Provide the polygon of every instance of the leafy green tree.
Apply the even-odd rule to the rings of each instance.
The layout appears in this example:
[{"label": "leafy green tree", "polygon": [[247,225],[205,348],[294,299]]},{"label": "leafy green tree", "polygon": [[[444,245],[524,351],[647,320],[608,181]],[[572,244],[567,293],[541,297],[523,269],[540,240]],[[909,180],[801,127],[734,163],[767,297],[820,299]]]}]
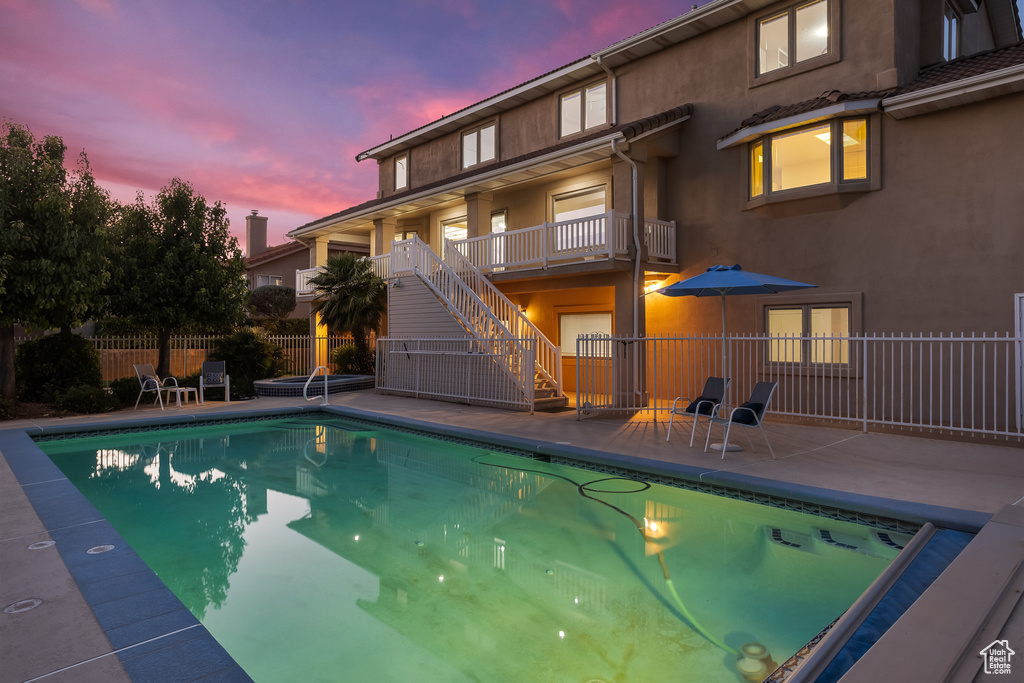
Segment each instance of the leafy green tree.
[{"label": "leafy green tree", "polygon": [[6,121],[0,129],[0,396],[11,399],[15,394],[14,347],[14,326],[19,324],[27,328],[60,328],[65,334],[100,311],[104,305],[103,289],[109,278],[107,251],[107,227],[113,205],[107,193],[96,185],[84,151],[79,157],[77,169],[70,173],[65,167],[66,145],[59,136],[48,136],[38,143],[28,128]]},{"label": "leafy green tree", "polygon": [[386,286],[383,280],[371,271],[370,262],[349,251],[329,257],[324,270],[309,281],[318,292],[312,306],[314,312],[320,313],[322,320],[331,332],[351,332],[357,352],[357,364],[365,374],[373,374],[373,359],[368,340],[370,332],[376,332],[379,328],[381,317],[386,310]]},{"label": "leafy green tree", "polygon": [[244,261],[236,239],[230,235],[226,210],[219,201],[211,205],[186,182],[176,178],[160,191],[152,205],[146,205],[140,193],[135,202],[121,207],[112,230],[112,277],[109,292],[111,313],[141,326],[157,329],[159,353],[157,372],[161,377],[170,374],[170,335],[177,331],[228,332],[245,319],[247,289],[244,279]]},{"label": "leafy green tree", "polygon": [[280,334],[283,322],[296,307],[296,294],[293,288],[274,285],[268,285],[255,288],[249,294],[249,302],[254,318],[264,329],[273,334]]}]

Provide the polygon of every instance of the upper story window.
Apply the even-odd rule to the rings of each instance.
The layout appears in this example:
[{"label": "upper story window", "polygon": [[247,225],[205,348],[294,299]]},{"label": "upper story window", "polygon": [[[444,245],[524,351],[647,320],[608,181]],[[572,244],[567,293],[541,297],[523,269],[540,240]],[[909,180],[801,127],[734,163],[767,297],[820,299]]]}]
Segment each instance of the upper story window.
[{"label": "upper story window", "polygon": [[797,129],[770,134],[750,143],[749,176],[749,199],[801,188],[832,185],[869,180],[869,133],[868,118],[835,119]]},{"label": "upper story window", "polygon": [[283,286],[283,277],[278,275],[257,275],[257,287],[270,286]]},{"label": "upper story window", "polygon": [[491,122],[462,133],[462,169],[468,168],[481,163],[494,160],[496,156],[496,122]]},{"label": "upper story window", "polygon": [[395,191],[405,189],[408,185],[408,155],[403,155],[396,158],[394,164]]},{"label": "upper story window", "polygon": [[960,36],[961,16],[949,2],[945,2],[943,8],[943,60],[950,61],[959,57],[960,43]]},{"label": "upper story window", "polygon": [[607,83],[601,82],[584,87],[562,95],[560,99],[560,137],[572,135],[607,123]]},{"label": "upper story window", "polygon": [[837,27],[830,26],[831,12],[830,4],[839,0],[815,0],[794,5],[782,11],[758,20],[756,28],[757,36],[757,76],[783,70],[791,70],[798,65],[818,57],[825,56],[836,50],[830,37]]}]

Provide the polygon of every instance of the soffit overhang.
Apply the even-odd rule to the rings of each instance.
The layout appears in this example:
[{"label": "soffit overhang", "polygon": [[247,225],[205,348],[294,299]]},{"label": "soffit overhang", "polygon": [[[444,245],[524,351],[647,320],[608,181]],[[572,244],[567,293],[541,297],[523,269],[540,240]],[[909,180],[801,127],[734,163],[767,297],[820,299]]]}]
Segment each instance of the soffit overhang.
[{"label": "soffit overhang", "polygon": [[886,98],[881,102],[885,112],[894,118],[901,119],[942,110],[1010,94],[1024,92],[1024,64],[1019,64],[1010,67],[936,86]]},{"label": "soffit overhang", "polygon": [[752,125],[738,130],[717,142],[717,149],[721,150],[750,142],[767,134],[808,125],[816,122],[860,114],[866,114],[878,111],[881,98],[870,98],[868,99],[842,101],[832,105],[795,115]]},{"label": "soffit overhang", "polygon": [[307,239],[324,232],[339,233],[371,230],[373,220],[394,218],[464,199],[467,195],[480,192],[491,192],[566,170],[609,159],[612,141],[620,142],[627,139],[621,130],[609,134],[572,148],[541,155],[519,163],[481,172],[468,179],[461,179],[408,194],[389,202],[377,203],[362,209],[358,207],[345,215],[329,217],[291,231],[286,235],[294,239]]}]

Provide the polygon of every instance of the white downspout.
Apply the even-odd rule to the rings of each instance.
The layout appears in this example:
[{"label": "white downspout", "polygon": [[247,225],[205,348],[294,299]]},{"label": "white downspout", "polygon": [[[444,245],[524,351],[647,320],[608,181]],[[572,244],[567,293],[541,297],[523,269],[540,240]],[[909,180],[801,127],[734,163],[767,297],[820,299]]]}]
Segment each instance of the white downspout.
[{"label": "white downspout", "polygon": [[614,126],[617,124],[617,78],[613,72],[604,64],[602,56],[598,55],[595,59],[596,63],[607,73],[611,82],[611,95],[612,99],[611,106],[611,125]]}]

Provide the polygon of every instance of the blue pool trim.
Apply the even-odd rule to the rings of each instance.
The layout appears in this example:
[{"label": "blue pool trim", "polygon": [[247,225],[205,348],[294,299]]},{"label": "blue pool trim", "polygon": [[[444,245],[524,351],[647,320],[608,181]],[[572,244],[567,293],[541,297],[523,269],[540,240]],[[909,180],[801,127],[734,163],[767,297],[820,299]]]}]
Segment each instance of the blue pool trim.
[{"label": "blue pool trim", "polygon": [[[247,409],[205,416],[167,415],[140,420],[115,420],[99,423],[26,428],[0,431],[3,454],[49,534],[56,542],[61,556],[132,680],[141,683],[171,681],[252,681],[240,667],[37,446],[33,439],[45,440],[272,419],[282,417],[326,413],[498,450],[504,449],[573,466],[610,473],[641,474],[653,481],[784,508],[884,527],[900,521],[915,528],[929,521],[937,526],[975,533],[989,520],[991,514],[834,491],[693,466],[620,455],[583,448],[335,406],[300,406],[292,408]],[[99,555],[86,555],[83,550],[102,544],[114,545],[116,550]]]},{"label": "blue pool trim", "polygon": [[[210,681],[240,683],[253,681],[206,629],[141,559],[112,526],[47,457],[23,430],[7,430],[0,433],[4,457],[56,547],[64,563],[132,681],[139,683]],[[99,554],[88,554],[86,550],[101,545],[112,545],[115,549]]]}]

